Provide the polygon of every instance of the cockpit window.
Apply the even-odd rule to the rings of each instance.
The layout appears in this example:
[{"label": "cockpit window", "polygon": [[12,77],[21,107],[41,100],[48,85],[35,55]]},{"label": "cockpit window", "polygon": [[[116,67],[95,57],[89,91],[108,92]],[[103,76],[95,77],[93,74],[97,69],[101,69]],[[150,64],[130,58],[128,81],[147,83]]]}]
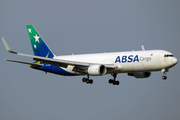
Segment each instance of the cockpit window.
[{"label": "cockpit window", "polygon": [[164,57],[173,57],[173,55],[171,54],[165,54]]}]

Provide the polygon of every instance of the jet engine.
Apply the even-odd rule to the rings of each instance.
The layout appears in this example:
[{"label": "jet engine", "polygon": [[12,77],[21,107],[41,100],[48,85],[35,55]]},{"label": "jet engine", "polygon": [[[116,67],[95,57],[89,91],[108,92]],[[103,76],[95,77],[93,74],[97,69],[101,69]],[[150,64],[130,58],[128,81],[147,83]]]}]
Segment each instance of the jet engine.
[{"label": "jet engine", "polygon": [[149,72],[136,72],[132,73],[128,73],[128,76],[134,76],[136,78],[147,78],[152,74]]},{"label": "jet engine", "polygon": [[89,75],[96,76],[102,75],[106,74],[107,69],[106,68],[104,65],[93,65],[89,66],[87,71]]}]

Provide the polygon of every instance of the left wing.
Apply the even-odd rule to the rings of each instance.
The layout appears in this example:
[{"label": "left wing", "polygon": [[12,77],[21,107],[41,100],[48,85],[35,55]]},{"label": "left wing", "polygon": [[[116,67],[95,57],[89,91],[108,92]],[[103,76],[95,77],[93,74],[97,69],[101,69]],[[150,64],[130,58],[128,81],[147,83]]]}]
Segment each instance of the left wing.
[{"label": "left wing", "polygon": [[[37,56],[31,55],[20,53],[18,53],[12,50],[7,43],[4,38],[2,38],[3,44],[4,42],[5,47],[8,52],[22,56],[30,57],[34,59],[33,60],[39,61],[45,63],[51,64],[53,65],[62,67],[67,68],[68,65],[72,65],[80,68],[84,67],[88,67],[92,65],[97,65],[100,63],[90,63],[84,62],[72,61],[68,60],[56,59],[49,58]],[[19,61],[9,60],[5,60],[7,61],[19,63],[28,64],[37,65],[41,66],[42,64],[31,63]],[[103,64],[106,68],[113,69],[115,69],[117,66],[113,64]]]}]

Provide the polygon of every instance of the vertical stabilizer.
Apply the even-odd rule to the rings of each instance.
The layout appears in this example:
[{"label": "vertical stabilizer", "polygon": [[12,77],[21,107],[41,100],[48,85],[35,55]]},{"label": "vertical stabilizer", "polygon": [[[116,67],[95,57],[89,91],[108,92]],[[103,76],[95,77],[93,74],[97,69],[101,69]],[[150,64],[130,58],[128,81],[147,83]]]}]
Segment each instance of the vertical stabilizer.
[{"label": "vertical stabilizer", "polygon": [[43,57],[52,58],[55,56],[43,40],[39,33],[37,32],[33,26],[34,25],[27,25],[27,27],[26,25],[27,29],[31,43],[34,54],[34,55]]}]

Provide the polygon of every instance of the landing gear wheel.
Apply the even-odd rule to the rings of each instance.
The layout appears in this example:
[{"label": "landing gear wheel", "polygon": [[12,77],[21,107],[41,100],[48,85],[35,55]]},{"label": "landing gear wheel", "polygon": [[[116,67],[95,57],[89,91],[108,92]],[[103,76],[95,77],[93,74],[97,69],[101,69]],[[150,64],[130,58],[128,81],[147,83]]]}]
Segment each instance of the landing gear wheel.
[{"label": "landing gear wheel", "polygon": [[113,83],[113,80],[111,79],[109,79],[109,84]]},{"label": "landing gear wheel", "polygon": [[89,83],[92,84],[93,82],[92,78],[91,80],[90,78]]},{"label": "landing gear wheel", "polygon": [[82,82],[86,82],[86,78],[82,78]]},{"label": "landing gear wheel", "polygon": [[90,79],[86,79],[86,83],[88,84],[92,84],[93,82],[93,80],[92,79],[88,80]]},{"label": "landing gear wheel", "polygon": [[118,81],[113,80],[113,85],[119,85],[120,82]]},{"label": "landing gear wheel", "polygon": [[93,80],[91,79],[89,79],[89,75],[88,74],[86,79],[85,76],[83,79],[82,77],[82,82],[86,82],[88,84],[92,84],[93,82]]},{"label": "landing gear wheel", "polygon": [[114,79],[113,81],[113,85],[116,85],[116,81]]},{"label": "landing gear wheel", "polygon": [[162,79],[165,80],[167,79],[167,76],[162,76]]},{"label": "landing gear wheel", "polygon": [[118,81],[116,81],[116,85],[119,85],[121,83]]},{"label": "landing gear wheel", "polygon": [[86,83],[89,84],[90,83],[89,79],[86,79]]}]

